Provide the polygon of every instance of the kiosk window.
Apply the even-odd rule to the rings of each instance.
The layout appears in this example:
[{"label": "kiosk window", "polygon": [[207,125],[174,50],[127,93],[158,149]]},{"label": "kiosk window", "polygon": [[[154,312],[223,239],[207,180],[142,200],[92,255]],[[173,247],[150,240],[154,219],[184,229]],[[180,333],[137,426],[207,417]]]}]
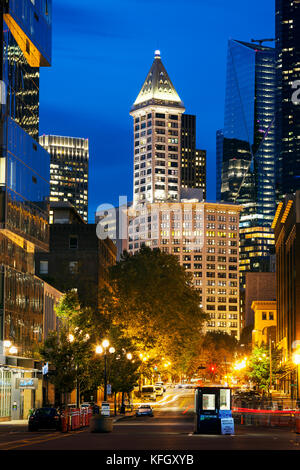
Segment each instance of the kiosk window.
[{"label": "kiosk window", "polygon": [[230,390],[228,389],[221,389],[220,392],[220,410],[230,410]]},{"label": "kiosk window", "polygon": [[207,411],[208,410],[215,410],[215,394],[203,394],[202,399],[202,406],[203,410]]}]

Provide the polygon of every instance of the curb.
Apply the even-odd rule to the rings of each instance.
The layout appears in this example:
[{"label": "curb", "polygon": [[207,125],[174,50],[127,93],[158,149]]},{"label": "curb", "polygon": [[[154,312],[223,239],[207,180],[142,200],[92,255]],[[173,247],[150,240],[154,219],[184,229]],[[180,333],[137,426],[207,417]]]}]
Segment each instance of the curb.
[{"label": "curb", "polygon": [[114,421],[113,421],[114,423],[127,418],[131,418],[134,417],[134,414],[129,415],[119,416],[115,417]]}]

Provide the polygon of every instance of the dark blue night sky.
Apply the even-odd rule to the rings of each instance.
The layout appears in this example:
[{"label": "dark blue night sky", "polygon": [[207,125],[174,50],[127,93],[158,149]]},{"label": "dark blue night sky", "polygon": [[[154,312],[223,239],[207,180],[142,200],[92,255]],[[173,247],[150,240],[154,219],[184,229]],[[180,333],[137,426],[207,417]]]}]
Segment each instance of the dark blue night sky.
[{"label": "dark blue night sky", "polygon": [[130,202],[132,197],[132,119],[129,115],[129,111],[144,81],[153,61],[155,49],[160,49],[163,62],[172,81],[186,108],[186,112],[197,116],[197,147],[207,150],[207,200],[215,201],[215,133],[223,124],[227,44],[229,38],[247,41],[254,39],[274,37],[275,23],[275,0],[84,0],[53,0],[53,59],[51,69],[41,69],[40,122],[40,134],[47,133],[89,138],[90,147],[89,202],[89,221],[94,223],[94,215],[98,205],[104,203],[118,204],[118,195],[127,195]]}]

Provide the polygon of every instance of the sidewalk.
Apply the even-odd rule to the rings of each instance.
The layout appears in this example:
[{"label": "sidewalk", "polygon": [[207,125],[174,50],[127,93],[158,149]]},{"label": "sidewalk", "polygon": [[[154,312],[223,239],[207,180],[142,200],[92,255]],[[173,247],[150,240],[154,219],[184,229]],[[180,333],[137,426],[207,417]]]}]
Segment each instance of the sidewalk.
[{"label": "sidewalk", "polygon": [[112,417],[114,420],[114,422],[116,422],[123,419],[127,418],[131,418],[131,417],[135,416],[135,412],[134,411],[132,412],[128,412],[125,414],[117,414],[116,416],[112,416]]},{"label": "sidewalk", "polygon": [[[27,432],[28,430],[28,420],[14,420],[10,421],[0,421],[0,434],[14,433],[19,432]],[[115,416],[110,416],[114,419],[113,420],[114,423],[126,418],[130,418],[134,416],[136,414],[133,412],[129,412],[125,414],[118,414]]]},{"label": "sidewalk", "polygon": [[13,420],[11,421],[0,421],[0,433],[23,432],[26,432],[28,428],[28,420]]}]

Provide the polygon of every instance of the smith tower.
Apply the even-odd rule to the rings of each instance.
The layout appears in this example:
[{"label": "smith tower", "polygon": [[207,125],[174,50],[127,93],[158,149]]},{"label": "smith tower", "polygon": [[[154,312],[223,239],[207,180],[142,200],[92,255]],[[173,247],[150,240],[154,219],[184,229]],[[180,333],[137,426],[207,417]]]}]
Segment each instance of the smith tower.
[{"label": "smith tower", "polygon": [[130,113],[134,120],[134,190],[133,199],[134,205],[168,201],[178,202],[180,198],[180,186],[181,150],[180,146],[181,130],[181,116],[185,110],[184,105],[176,91],[161,60],[160,51],[155,51],[154,61],[143,85],[131,109]]}]

